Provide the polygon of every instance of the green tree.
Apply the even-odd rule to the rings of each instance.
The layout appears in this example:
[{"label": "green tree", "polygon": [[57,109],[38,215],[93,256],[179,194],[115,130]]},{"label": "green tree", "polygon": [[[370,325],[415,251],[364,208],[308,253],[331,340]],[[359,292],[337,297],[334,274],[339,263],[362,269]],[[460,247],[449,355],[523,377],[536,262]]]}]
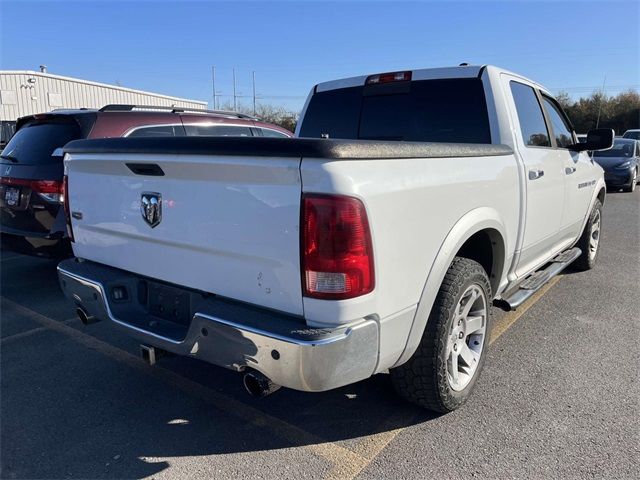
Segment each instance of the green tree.
[{"label": "green tree", "polygon": [[619,135],[632,128],[640,128],[640,94],[636,91],[631,90],[614,96],[608,96],[601,92],[594,92],[591,96],[581,98],[575,101],[565,92],[560,92],[556,97],[569,117],[577,132],[584,133],[593,128],[612,128]]}]

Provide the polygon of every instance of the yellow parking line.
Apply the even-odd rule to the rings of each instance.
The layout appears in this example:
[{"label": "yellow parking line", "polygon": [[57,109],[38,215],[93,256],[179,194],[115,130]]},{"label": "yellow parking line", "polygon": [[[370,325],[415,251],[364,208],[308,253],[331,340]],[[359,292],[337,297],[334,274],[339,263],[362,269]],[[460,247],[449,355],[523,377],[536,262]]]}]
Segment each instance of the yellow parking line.
[{"label": "yellow parking line", "polygon": [[25,257],[21,255],[6,256],[2,255],[4,256],[0,256],[0,261],[3,263],[11,261],[17,259],[25,258]]},{"label": "yellow parking line", "polygon": [[[356,447],[356,451],[362,456],[368,459],[366,463],[359,469],[353,468],[351,475],[342,475],[342,472],[338,470],[338,466],[329,472],[325,478],[332,480],[352,480],[363,470],[369,466],[375,459],[406,427],[402,427],[381,432],[368,438],[364,441],[365,445],[360,449]],[[554,285],[561,279],[561,276],[557,276],[552,279],[517,310],[507,313],[492,329],[489,345],[493,344],[499,337],[515,324],[520,317],[525,313]],[[387,423],[394,424],[393,421]]]},{"label": "yellow parking line", "polygon": [[[325,477],[329,480],[340,480],[353,479],[372,463],[375,459],[406,427],[393,428],[397,425],[405,425],[408,421],[401,412],[393,416],[381,427],[382,432],[372,435],[361,441],[354,451],[345,448],[335,443],[326,441],[296,426],[262,412],[234,399],[161,367],[150,368],[139,358],[127,352],[31,310],[8,299],[2,298],[4,303],[18,312],[41,324],[42,328],[57,331],[71,338],[77,342],[143,373],[170,384],[213,405],[220,410],[249,422],[256,426],[268,428],[281,437],[295,445],[300,445],[334,464]],[[492,329],[489,345],[493,343],[514,324],[525,313],[554,285],[561,279],[560,275],[549,282],[519,309],[504,316]]]},{"label": "yellow parking line", "polygon": [[342,477],[346,476],[355,470],[360,471],[368,460],[345,448],[321,438],[296,426],[261,411],[239,401],[161,367],[150,367],[136,356],[34,311],[3,297],[2,302],[16,312],[37,322],[44,328],[58,332],[70,338],[80,344],[128,366],[137,371],[170,384],[175,387],[212,405],[219,410],[249,422],[255,426],[267,428],[296,447],[300,446],[321,457],[341,467]]},{"label": "yellow parking line", "polygon": [[518,309],[514,311],[507,313],[498,323],[494,324],[491,332],[491,336],[489,341],[489,345],[493,344],[500,336],[512,327],[519,318],[523,315],[550,289],[563,277],[559,275],[553,278],[546,284]]}]

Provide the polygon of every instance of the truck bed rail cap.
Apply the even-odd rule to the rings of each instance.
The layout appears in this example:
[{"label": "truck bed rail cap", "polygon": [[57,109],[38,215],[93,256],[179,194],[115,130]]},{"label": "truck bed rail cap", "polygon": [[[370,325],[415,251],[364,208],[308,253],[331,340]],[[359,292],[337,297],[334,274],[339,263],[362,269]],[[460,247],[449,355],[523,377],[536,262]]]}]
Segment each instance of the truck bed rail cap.
[{"label": "truck bed rail cap", "polygon": [[441,143],[390,141],[348,140],[300,138],[213,137],[188,137],[148,138],[115,138],[71,141],[64,148],[65,153],[90,153],[94,154],[107,153],[166,154],[276,157],[296,157],[342,159],[382,159],[493,156],[513,154],[511,147],[505,145],[483,144]]}]

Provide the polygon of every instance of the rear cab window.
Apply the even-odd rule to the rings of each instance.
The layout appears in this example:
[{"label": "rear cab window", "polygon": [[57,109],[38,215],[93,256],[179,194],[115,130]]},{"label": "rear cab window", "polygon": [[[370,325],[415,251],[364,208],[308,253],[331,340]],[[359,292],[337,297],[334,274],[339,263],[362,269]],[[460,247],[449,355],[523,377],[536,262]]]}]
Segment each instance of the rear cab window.
[{"label": "rear cab window", "polygon": [[42,122],[35,121],[27,123],[16,132],[2,152],[2,156],[16,164],[37,165],[59,162],[59,159],[53,159],[52,154],[57,148],[61,148],[70,141],[81,138],[81,128],[73,119],[53,118]]},{"label": "rear cab window", "polygon": [[300,129],[300,137],[350,139],[491,144],[491,135],[488,112],[482,80],[477,78],[453,79],[420,80],[385,84],[350,87],[315,93],[311,98]]}]

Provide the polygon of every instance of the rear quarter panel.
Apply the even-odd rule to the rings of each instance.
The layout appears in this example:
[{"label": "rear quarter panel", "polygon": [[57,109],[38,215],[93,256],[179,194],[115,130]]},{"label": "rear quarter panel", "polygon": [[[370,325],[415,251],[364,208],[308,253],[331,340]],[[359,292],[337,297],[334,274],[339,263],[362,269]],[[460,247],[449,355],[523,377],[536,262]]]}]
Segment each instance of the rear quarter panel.
[{"label": "rear quarter panel", "polygon": [[[361,199],[366,207],[372,233],[376,279],[376,286],[372,293],[355,299],[340,301],[331,301],[303,298],[306,323],[321,325],[332,323],[348,323],[363,317],[377,318],[381,325],[381,343],[379,368],[391,366],[404,349],[417,306],[423,295],[429,275],[443,276],[444,272],[430,272],[439,254],[452,255],[456,252],[441,252],[443,244],[458,222],[474,210],[484,209],[501,224],[507,256],[505,264],[510,262],[517,236],[520,204],[517,163],[513,155],[488,157],[345,160],[335,161],[303,158],[301,169],[303,192],[332,193],[354,196]],[[466,234],[471,235],[474,225],[465,223],[465,227],[454,232],[462,238]],[[402,317],[402,321],[386,321]]]}]

